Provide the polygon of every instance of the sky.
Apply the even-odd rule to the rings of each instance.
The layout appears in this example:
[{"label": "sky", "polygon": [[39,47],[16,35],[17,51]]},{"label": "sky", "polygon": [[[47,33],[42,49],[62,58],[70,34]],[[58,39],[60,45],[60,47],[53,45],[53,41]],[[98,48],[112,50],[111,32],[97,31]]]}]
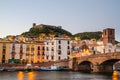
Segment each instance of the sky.
[{"label": "sky", "polygon": [[120,41],[120,0],[0,0],[0,37],[2,38],[8,35],[19,35],[24,32],[29,31],[30,27],[31,28],[33,23],[40,24],[45,24],[49,25],[62,26],[62,28],[74,34],[82,32],[88,32],[103,31],[103,29],[108,28],[114,28],[115,30],[115,39],[119,41]]}]

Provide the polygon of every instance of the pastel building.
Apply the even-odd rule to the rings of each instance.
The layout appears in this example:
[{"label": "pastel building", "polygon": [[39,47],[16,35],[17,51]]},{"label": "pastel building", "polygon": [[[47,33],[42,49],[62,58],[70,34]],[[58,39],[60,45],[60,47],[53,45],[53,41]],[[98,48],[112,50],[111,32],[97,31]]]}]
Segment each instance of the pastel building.
[{"label": "pastel building", "polygon": [[46,40],[44,43],[45,43],[45,60],[48,61],[55,61],[59,60],[68,59],[70,58],[71,48],[71,42],[70,44],[71,39],[69,38],[62,38],[54,37],[56,38]]},{"label": "pastel building", "polygon": [[45,62],[45,56],[44,58],[45,54],[45,47],[44,42],[40,41],[41,42],[37,42],[36,45],[36,53],[35,58],[36,56],[36,61],[37,63],[41,62]]},{"label": "pastel building", "polygon": [[29,63],[36,63],[37,61],[36,56],[37,58],[36,48],[36,44],[33,42],[27,42],[25,43],[26,45],[26,62]]},{"label": "pastel building", "polygon": [[19,62],[23,60],[26,60],[26,44],[21,42],[11,42],[10,45],[9,58],[9,60],[8,58],[9,62]]},{"label": "pastel building", "polygon": [[8,63],[9,56],[10,46],[10,42],[8,41],[0,41],[0,63],[4,63],[2,64],[7,63]]},{"label": "pastel building", "polygon": [[[83,56],[87,56],[92,54],[96,54],[96,50],[97,50],[96,46],[98,46],[98,45],[95,39],[91,39],[93,40],[84,40],[72,41],[75,42],[71,44],[73,44],[72,49],[72,54],[73,52],[75,56],[76,53],[77,56],[75,57],[80,56],[78,57]],[[79,54],[79,55],[78,56],[78,54]]]},{"label": "pastel building", "polygon": [[[107,28],[103,30],[103,36],[101,36],[101,39],[97,41],[95,39],[87,40],[80,40],[74,41],[76,40],[72,41],[72,52],[74,56],[76,53],[77,57],[79,53],[79,56],[87,56],[86,53],[86,52],[90,54],[88,55],[95,54],[109,53],[116,52],[120,52],[120,45],[115,45],[115,30],[110,28]],[[88,49],[89,51],[90,52],[87,51]],[[86,51],[84,50],[87,49]]]}]

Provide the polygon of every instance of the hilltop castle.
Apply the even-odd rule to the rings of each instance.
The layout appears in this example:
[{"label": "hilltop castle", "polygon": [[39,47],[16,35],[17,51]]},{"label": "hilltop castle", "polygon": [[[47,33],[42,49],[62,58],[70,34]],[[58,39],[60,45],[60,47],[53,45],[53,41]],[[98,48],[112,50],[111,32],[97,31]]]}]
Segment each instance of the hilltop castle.
[{"label": "hilltop castle", "polygon": [[36,25],[36,23],[33,23],[32,29],[33,28],[42,28],[47,27],[54,28],[58,28],[62,29],[62,26],[58,26],[48,25],[42,24]]}]

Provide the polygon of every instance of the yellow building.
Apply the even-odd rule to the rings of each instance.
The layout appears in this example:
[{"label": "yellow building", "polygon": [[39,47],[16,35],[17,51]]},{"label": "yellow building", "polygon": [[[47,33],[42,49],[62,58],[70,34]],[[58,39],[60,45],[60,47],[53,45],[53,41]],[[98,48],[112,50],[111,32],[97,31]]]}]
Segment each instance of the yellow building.
[{"label": "yellow building", "polygon": [[10,42],[8,41],[0,41],[0,63],[8,63],[9,56],[10,46]]},{"label": "yellow building", "polygon": [[26,43],[26,59],[27,63],[33,63],[44,62],[44,54],[45,56],[44,51],[45,47],[44,49],[44,43],[42,42],[30,42]]},{"label": "yellow building", "polygon": [[17,60],[24,60],[28,63],[31,63],[44,62],[44,54],[45,56],[44,51],[45,47],[44,49],[44,43],[42,42],[23,42],[25,43],[21,42],[6,41],[0,41],[0,63],[10,63],[11,61],[13,62]]},{"label": "yellow building", "polygon": [[27,63],[36,63],[37,62],[36,57],[36,46],[34,42],[26,42],[26,59]]}]

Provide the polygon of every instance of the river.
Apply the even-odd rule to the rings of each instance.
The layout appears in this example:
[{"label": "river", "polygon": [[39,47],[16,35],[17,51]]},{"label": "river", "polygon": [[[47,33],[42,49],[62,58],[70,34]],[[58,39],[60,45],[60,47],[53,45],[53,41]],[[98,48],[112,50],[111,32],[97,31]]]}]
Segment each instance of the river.
[{"label": "river", "polygon": [[62,72],[42,72],[38,71],[28,72],[18,71],[20,72],[0,72],[0,80],[120,80],[120,77],[119,79],[115,77],[113,79],[111,75],[95,74],[86,73],[74,72],[60,71]]}]

